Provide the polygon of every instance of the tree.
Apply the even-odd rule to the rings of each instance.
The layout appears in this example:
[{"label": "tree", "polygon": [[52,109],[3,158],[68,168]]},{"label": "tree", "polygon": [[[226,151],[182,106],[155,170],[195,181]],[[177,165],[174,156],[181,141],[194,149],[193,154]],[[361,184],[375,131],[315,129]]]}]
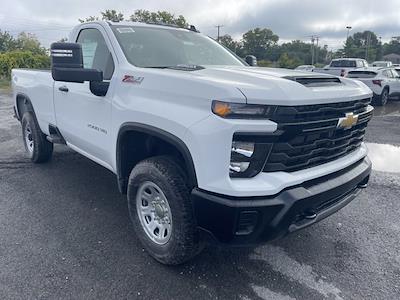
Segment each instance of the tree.
[{"label": "tree", "polygon": [[119,22],[124,20],[124,15],[120,12],[115,11],[117,10],[106,10],[105,12],[101,12],[102,18],[102,20],[106,20],[114,22]]},{"label": "tree", "polygon": [[78,19],[78,21],[82,23],[89,22],[97,21],[102,20],[115,22],[119,22],[124,20],[124,15],[120,12],[115,11],[117,10],[107,10],[103,12],[99,12],[101,13],[101,17],[95,16],[90,16],[84,19]]},{"label": "tree", "polygon": [[400,54],[400,42],[398,39],[394,39],[389,42],[390,43],[385,43],[383,46],[383,55],[386,55],[392,53]]},{"label": "tree", "polygon": [[30,52],[34,54],[45,55],[46,51],[44,47],[42,47],[39,41],[35,35],[30,33],[21,32],[18,36],[18,37],[16,41],[18,50]]},{"label": "tree", "polygon": [[284,68],[294,68],[298,66],[302,63],[298,58],[293,58],[289,57],[288,53],[284,52],[280,57],[278,61],[279,67]]},{"label": "tree", "polygon": [[10,32],[4,31],[4,32],[0,30],[0,53],[9,51],[14,50],[17,48],[17,43],[13,36],[9,33]]},{"label": "tree", "polygon": [[220,44],[224,45],[225,47],[229,49],[233,52],[240,56],[241,56],[243,52],[243,48],[241,43],[237,41],[236,41],[229,35],[227,34],[220,37]]},{"label": "tree", "polygon": [[371,61],[379,59],[382,53],[380,49],[381,43],[378,39],[377,35],[371,31],[366,31],[362,32],[358,32],[348,37],[345,43],[344,48],[339,50],[336,56],[345,55],[343,56],[350,57],[365,58],[369,61]]},{"label": "tree", "polygon": [[90,17],[86,17],[85,19],[78,19],[79,22],[82,23],[97,21],[101,20],[98,18],[100,17],[92,16],[88,16]]},{"label": "tree", "polygon": [[255,55],[259,59],[264,59],[266,56],[267,49],[276,44],[279,39],[279,37],[270,30],[266,28],[262,29],[258,28],[254,28],[256,29],[250,30],[243,35],[243,45],[244,51],[246,55]]},{"label": "tree", "polygon": [[154,23],[163,23],[168,24],[175,25],[182,28],[187,28],[189,25],[184,17],[185,16],[180,15],[176,17],[175,16],[175,15],[170,13],[166,11],[163,11],[151,12],[147,10],[143,10],[139,9],[140,10],[136,10],[130,17],[130,20],[135,22]]}]

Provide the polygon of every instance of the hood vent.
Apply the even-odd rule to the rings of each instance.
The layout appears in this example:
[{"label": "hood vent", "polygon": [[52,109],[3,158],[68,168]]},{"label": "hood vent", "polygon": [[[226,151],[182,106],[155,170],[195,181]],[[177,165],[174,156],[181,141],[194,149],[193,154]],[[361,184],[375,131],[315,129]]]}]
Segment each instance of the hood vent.
[{"label": "hood vent", "polygon": [[315,87],[330,86],[341,85],[342,83],[340,79],[341,78],[335,77],[323,76],[319,77],[315,76],[288,76],[283,78],[290,80],[295,81],[305,86],[310,87]]}]

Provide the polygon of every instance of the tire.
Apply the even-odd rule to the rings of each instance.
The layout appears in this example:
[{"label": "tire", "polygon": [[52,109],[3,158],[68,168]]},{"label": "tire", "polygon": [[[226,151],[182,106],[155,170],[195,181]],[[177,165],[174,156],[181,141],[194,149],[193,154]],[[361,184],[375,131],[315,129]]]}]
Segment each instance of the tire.
[{"label": "tire", "polygon": [[27,153],[32,162],[37,163],[43,163],[48,161],[51,159],[53,151],[53,144],[47,140],[45,135],[42,133],[34,115],[32,112],[25,112],[23,115],[21,123],[22,123],[22,133],[24,145]]},{"label": "tire", "polygon": [[[137,164],[130,174],[128,185],[128,209],[137,235],[144,247],[151,256],[162,264],[171,265],[176,265],[181,264],[189,260],[200,252],[203,248],[198,232],[190,199],[190,192],[185,179],[187,177],[179,166],[172,157],[164,156],[159,156],[147,159]],[[158,232],[156,226],[160,226]],[[160,224],[157,222],[166,222]]]},{"label": "tire", "polygon": [[374,100],[375,104],[378,106],[382,106],[386,105],[387,102],[389,97],[389,90],[387,87],[383,89],[381,95],[377,95]]}]

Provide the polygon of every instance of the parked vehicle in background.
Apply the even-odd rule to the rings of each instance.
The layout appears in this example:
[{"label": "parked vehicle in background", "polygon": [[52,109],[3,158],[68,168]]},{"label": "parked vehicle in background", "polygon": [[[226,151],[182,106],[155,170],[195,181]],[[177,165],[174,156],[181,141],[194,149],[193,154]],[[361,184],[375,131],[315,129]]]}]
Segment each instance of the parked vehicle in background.
[{"label": "parked vehicle in background", "polygon": [[296,66],[295,70],[300,71],[305,71],[312,72],[315,68],[315,66],[313,65],[301,65],[297,67]]},{"label": "parked vehicle in background", "polygon": [[[214,40],[197,32],[196,28],[186,29],[143,23],[99,21],[77,25],[69,37],[70,43],[54,43],[51,48],[52,71],[17,69],[12,70],[12,79],[15,115],[21,121],[24,145],[31,160],[37,164],[50,160],[54,143],[64,144],[115,173],[120,192],[127,195],[129,212],[138,237],[149,254],[164,264],[178,264],[186,261],[201,251],[206,239],[229,245],[254,245],[284,236],[320,221],[350,203],[368,183],[371,167],[363,141],[368,122],[372,117],[371,90],[359,81],[320,74],[283,69],[250,67]],[[35,178],[40,190],[40,178]]]},{"label": "parked vehicle in background", "polygon": [[346,76],[348,72],[355,69],[368,67],[368,63],[366,60],[357,58],[341,58],[339,59],[333,59],[329,65],[328,67],[320,68],[314,68],[313,72],[330,74],[333,75],[338,76],[342,76],[342,77]]},{"label": "parked vehicle in background", "polygon": [[398,97],[400,94],[400,82],[399,73],[393,68],[374,68],[365,68],[361,70],[354,70],[349,72],[347,76],[349,78],[353,78],[361,81],[367,85],[374,93],[373,102],[375,105],[382,106],[386,104],[390,97]]},{"label": "parked vehicle in background", "polygon": [[375,61],[372,63],[372,67],[392,67],[393,65],[391,61]]}]

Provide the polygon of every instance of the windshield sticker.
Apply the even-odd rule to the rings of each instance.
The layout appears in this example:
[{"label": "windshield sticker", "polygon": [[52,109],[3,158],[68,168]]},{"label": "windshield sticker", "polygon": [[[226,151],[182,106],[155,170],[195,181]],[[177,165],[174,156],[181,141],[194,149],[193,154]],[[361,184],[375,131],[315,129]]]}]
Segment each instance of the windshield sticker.
[{"label": "windshield sticker", "polygon": [[120,27],[122,28],[117,28],[117,31],[120,33],[133,33],[135,32],[133,28],[129,27]]},{"label": "windshield sticker", "polygon": [[125,75],[123,79],[122,78],[122,82],[126,83],[141,84],[144,79],[144,77],[133,76],[129,75]]}]

